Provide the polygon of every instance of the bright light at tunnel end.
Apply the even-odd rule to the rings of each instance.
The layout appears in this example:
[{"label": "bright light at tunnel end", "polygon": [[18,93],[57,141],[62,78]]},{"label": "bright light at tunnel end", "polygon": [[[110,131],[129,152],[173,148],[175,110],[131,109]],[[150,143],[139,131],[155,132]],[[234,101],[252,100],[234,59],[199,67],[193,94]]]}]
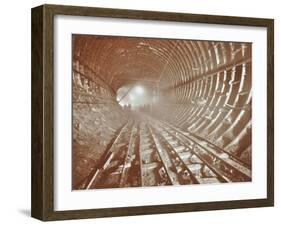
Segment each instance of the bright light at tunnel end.
[{"label": "bright light at tunnel end", "polygon": [[135,89],[134,89],[136,94],[141,95],[144,93],[144,88],[140,86],[136,86]]},{"label": "bright light at tunnel end", "polygon": [[128,105],[135,106],[140,106],[145,104],[148,102],[147,97],[146,88],[140,85],[136,85],[134,86],[128,87],[125,89],[121,90],[121,93],[118,94],[117,100],[122,107]]}]

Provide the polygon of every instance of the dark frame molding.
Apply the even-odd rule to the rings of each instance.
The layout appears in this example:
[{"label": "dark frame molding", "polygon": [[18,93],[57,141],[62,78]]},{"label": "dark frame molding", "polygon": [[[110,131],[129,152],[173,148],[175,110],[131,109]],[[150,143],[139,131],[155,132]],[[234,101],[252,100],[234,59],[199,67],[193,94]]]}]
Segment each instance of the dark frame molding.
[{"label": "dark frame molding", "polygon": [[[91,218],[135,215],[173,213],[178,212],[244,208],[274,206],[274,19],[236,17],[178,13],[144,11],[70,6],[54,5],[42,5],[32,9],[32,109],[32,188],[31,213],[32,217],[45,221],[56,220]],[[57,15],[88,16],[102,17],[136,19],[164,21],[191,22],[198,23],[234,25],[262,27],[267,28],[267,141],[267,198],[263,199],[194,203],[188,203],[164,205],[112,208],[81,210],[59,211],[54,211],[54,201],[53,180],[54,176],[53,163],[53,139],[54,119],[53,114],[54,110],[53,101],[54,90],[53,85],[53,74],[54,16]]]}]

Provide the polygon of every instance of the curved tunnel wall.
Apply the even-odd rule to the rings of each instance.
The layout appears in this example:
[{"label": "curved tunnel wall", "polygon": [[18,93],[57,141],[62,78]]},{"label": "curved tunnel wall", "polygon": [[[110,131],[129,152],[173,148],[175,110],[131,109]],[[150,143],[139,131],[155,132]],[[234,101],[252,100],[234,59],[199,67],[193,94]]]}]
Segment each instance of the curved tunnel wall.
[{"label": "curved tunnel wall", "polygon": [[[221,59],[218,57],[214,57],[212,66],[206,66],[201,62],[197,68],[197,76],[186,80],[182,77],[176,80],[173,86],[165,88],[161,91],[161,111],[166,113],[164,118],[171,123],[183,129],[204,137],[216,145],[239,157],[250,165],[251,143],[251,59],[250,55],[251,53],[250,44],[246,49],[244,44],[236,45],[233,49],[228,43],[229,51],[225,50],[227,44],[223,43],[216,43],[221,47],[222,55]],[[171,105],[176,105],[172,109],[175,109],[173,113],[164,109],[171,109]],[[214,53],[217,51],[215,45],[212,48]],[[205,54],[201,52],[200,55],[204,56]],[[209,62],[206,58],[204,62]],[[183,72],[186,69],[182,68]],[[178,74],[180,75],[184,73],[184,72]]]},{"label": "curved tunnel wall", "polygon": [[[83,178],[90,170],[92,164],[97,162],[97,155],[92,156],[90,148],[93,143],[100,146],[95,148],[103,150],[114,137],[115,132],[126,122],[127,115],[116,101],[116,92],[120,87],[130,84],[148,84],[158,91],[158,101],[152,104],[151,115],[193,134],[207,139],[210,143],[219,147],[234,155],[250,166],[251,163],[251,43],[220,42],[216,41],[167,40],[163,39],[131,38],[98,36],[74,35],[73,40],[73,106],[79,113],[73,118],[74,134],[74,144],[79,146],[73,154],[78,166],[74,170],[74,177]],[[104,138],[102,144],[98,143],[100,136]]]}]

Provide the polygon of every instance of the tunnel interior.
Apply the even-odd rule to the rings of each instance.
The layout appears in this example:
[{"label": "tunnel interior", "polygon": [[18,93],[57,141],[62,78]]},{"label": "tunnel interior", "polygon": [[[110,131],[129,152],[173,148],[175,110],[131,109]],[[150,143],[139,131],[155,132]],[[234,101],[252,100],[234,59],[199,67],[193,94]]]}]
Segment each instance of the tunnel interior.
[{"label": "tunnel interior", "polygon": [[[252,43],[149,38],[84,35],[77,34],[72,36],[72,49],[73,125],[73,142],[72,183],[73,189],[100,188],[114,187],[114,178],[119,177],[118,187],[123,187],[199,183],[211,183],[211,178],[215,177],[224,182],[251,181],[251,136],[252,132],[251,121],[251,104],[252,96],[251,89],[252,67],[251,63]],[[112,149],[123,132],[124,126],[131,122],[129,140],[125,147],[124,153],[118,149],[119,160],[113,161],[117,152],[112,154]],[[154,149],[158,149],[158,152],[149,152],[151,157],[145,157],[148,149],[142,148],[147,139],[152,139]],[[183,154],[173,151],[182,146],[191,151],[188,165],[185,161],[189,152]],[[154,183],[148,171],[156,170],[162,179]],[[92,182],[98,177],[109,178],[107,182],[100,182],[95,187]],[[180,170],[176,167],[184,162],[185,176],[178,177]],[[165,137],[168,133],[175,139],[179,139],[176,146]],[[161,150],[168,147],[172,150],[164,154]],[[155,163],[161,161],[166,162],[160,166]],[[166,131],[165,126],[171,128]],[[179,165],[176,158],[180,159]],[[177,158],[172,157],[177,154]]]}]

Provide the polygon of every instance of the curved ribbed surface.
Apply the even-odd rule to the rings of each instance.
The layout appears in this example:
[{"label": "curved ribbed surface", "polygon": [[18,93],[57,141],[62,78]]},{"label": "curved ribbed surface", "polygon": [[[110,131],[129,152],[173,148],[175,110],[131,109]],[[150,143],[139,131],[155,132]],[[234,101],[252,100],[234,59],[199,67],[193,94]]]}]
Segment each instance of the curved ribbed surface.
[{"label": "curved ribbed surface", "polygon": [[[142,38],[106,37],[100,36],[74,35],[73,42],[74,84],[80,83],[88,90],[94,90],[94,81],[98,81],[99,86],[103,89],[111,105],[120,110],[120,115],[124,114],[121,108],[117,106],[116,93],[119,88],[129,84],[147,84],[158,92],[158,102],[151,104],[151,115],[196,136],[203,137],[220,148],[235,156],[246,164],[251,165],[251,43],[242,43],[211,41],[202,41]],[[79,95],[80,100],[84,98]]]}]

